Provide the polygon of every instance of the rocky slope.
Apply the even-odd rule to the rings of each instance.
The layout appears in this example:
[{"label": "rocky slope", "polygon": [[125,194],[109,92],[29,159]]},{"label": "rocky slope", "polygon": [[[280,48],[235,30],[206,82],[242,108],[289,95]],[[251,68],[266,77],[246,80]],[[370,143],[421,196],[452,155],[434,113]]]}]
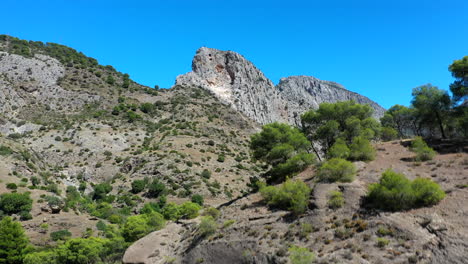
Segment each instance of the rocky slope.
[{"label": "rocky slope", "polygon": [[366,97],[347,90],[342,86],[333,82],[319,80],[313,77],[305,76],[295,76],[281,79],[277,87],[257,68],[249,61],[239,54],[231,51],[224,51],[203,47],[197,51],[192,63],[192,72],[177,77],[176,85],[187,86],[197,86],[208,90],[225,103],[261,124],[265,124],[277,121],[298,124],[300,115],[311,108],[318,108],[319,103],[353,100],[359,103],[371,105],[375,111],[375,117],[382,117],[385,110],[380,106]]},{"label": "rocky slope", "polygon": [[[174,259],[173,263],[287,263],[287,250],[290,245],[298,245],[316,253],[318,263],[465,263],[468,244],[468,225],[465,219],[468,209],[464,204],[468,191],[466,187],[466,171],[468,164],[468,153],[447,153],[439,155],[433,160],[421,164],[409,161],[414,154],[397,141],[377,144],[377,158],[370,163],[358,162],[354,163],[359,169],[356,180],[351,183],[320,183],[314,180],[315,171],[311,168],[295,177],[306,182],[313,190],[308,211],[298,218],[291,217],[289,212],[271,209],[266,206],[258,193],[241,198],[226,206],[220,207],[222,214],[218,221],[218,229],[211,237],[201,238],[197,233],[197,219],[190,222],[181,222],[171,225],[172,233],[165,231],[157,231],[137,242],[129,248],[124,257],[124,263],[139,263],[154,264],[164,263],[168,259]],[[419,177],[431,178],[440,184],[448,194],[442,202],[435,206],[400,212],[377,212],[365,210],[361,203],[369,184],[378,181],[380,174],[388,168],[403,173],[412,179]],[[341,209],[328,208],[329,192],[338,190],[344,193],[345,204]],[[385,245],[378,245],[379,238],[389,242]],[[145,247],[138,246],[144,242]],[[165,243],[160,246],[160,240]]]}]

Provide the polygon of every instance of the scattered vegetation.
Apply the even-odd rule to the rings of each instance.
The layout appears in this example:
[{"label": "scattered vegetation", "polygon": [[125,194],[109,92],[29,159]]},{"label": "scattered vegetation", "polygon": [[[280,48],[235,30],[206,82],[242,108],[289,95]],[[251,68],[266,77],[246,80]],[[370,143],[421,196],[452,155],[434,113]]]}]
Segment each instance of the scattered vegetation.
[{"label": "scattered vegetation", "polygon": [[410,148],[412,152],[416,153],[415,161],[423,161],[432,160],[436,154],[436,152],[426,144],[426,143],[421,137],[416,137],[412,142],[411,144],[411,148]]},{"label": "scattered vegetation", "polygon": [[352,182],[354,179],[356,173],[356,169],[353,163],[343,159],[337,158],[332,158],[322,164],[318,170],[318,174],[317,175],[321,181],[330,182],[335,182],[337,181],[342,182]]},{"label": "scattered vegetation", "polygon": [[382,174],[379,183],[370,184],[367,200],[371,206],[385,210],[397,211],[400,210],[405,210],[417,207],[428,206],[436,204],[445,197],[445,193],[438,184],[428,179],[418,178],[413,181],[409,180],[402,174],[397,173],[391,170],[388,170]]},{"label": "scattered vegetation", "polygon": [[295,214],[300,214],[304,213],[307,209],[308,205],[309,197],[311,190],[304,182],[297,180],[295,181],[291,180],[287,180],[279,186],[267,186],[261,183],[260,192],[262,196],[268,205],[278,208],[291,211]]}]

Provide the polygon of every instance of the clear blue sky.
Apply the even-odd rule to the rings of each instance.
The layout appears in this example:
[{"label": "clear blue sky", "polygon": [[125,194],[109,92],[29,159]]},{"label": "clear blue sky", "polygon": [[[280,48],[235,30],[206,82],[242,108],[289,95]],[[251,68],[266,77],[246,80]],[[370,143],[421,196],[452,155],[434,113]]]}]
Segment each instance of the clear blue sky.
[{"label": "clear blue sky", "polygon": [[296,75],[311,75],[321,79],[335,81],[342,84],[350,90],[366,95],[387,108],[394,104],[409,104],[412,88],[429,82],[446,90],[452,79],[446,67],[453,61],[468,54],[468,0],[367,0],[311,0],[307,1],[243,0],[228,1],[216,0],[185,1],[175,0],[155,1],[85,0],[2,0],[2,13],[0,17],[0,33],[12,35],[24,39],[60,43],[74,48],[98,60],[103,65],[112,65],[120,71],[129,73],[134,80],[151,87],[157,84],[164,88],[172,86],[177,75],[190,71],[192,58],[197,48],[203,46],[239,52],[256,65],[276,84],[281,77]]}]

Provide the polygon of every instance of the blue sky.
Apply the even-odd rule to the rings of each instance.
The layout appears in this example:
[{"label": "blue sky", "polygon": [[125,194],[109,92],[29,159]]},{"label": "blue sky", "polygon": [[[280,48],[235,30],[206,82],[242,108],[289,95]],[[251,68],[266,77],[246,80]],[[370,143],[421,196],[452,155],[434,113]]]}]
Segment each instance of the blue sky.
[{"label": "blue sky", "polygon": [[268,1],[242,0],[234,1],[206,0],[194,1],[168,0],[164,1],[74,0],[2,0],[2,14],[0,18],[0,34],[8,34],[24,39],[60,43],[74,48],[98,60],[103,65],[112,65],[120,71],[128,73],[134,80],[149,86],[171,87],[176,76],[191,71],[191,61],[196,49],[202,46],[239,52],[256,65],[276,84],[281,77],[296,75],[309,75],[343,84],[347,89],[366,95],[387,108],[395,104],[409,104],[412,88],[429,82],[447,90],[452,78],[446,67],[453,61],[468,54],[468,0],[396,0],[378,1],[350,0]]}]

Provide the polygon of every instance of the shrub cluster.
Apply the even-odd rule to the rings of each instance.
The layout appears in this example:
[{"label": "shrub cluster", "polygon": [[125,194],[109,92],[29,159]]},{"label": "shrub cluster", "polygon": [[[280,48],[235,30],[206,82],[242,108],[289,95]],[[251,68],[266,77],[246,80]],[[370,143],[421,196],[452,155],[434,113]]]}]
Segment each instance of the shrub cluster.
[{"label": "shrub cluster", "polygon": [[298,180],[294,181],[290,180],[286,180],[284,183],[279,186],[267,186],[263,184],[260,184],[260,192],[262,196],[268,205],[282,209],[289,210],[295,214],[299,214],[303,213],[307,210],[309,197],[311,190],[304,182]]},{"label": "shrub cluster", "polygon": [[367,197],[367,201],[371,206],[385,210],[395,211],[400,210],[404,210],[424,206],[428,206],[436,204],[445,197],[445,193],[438,184],[428,179],[418,178],[412,181],[408,179],[402,174],[397,173],[391,170],[388,170],[383,173],[379,183],[375,183],[370,185]]},{"label": "shrub cluster", "polygon": [[436,154],[436,152],[426,144],[426,142],[421,138],[423,137],[416,137],[412,142],[411,147],[411,151],[416,153],[415,161],[425,161],[433,159]]},{"label": "shrub cluster", "polygon": [[339,158],[332,158],[322,164],[318,170],[318,176],[321,181],[330,182],[337,182],[335,181],[344,182],[349,182],[353,181],[356,173],[356,169],[353,163],[343,159]]}]

